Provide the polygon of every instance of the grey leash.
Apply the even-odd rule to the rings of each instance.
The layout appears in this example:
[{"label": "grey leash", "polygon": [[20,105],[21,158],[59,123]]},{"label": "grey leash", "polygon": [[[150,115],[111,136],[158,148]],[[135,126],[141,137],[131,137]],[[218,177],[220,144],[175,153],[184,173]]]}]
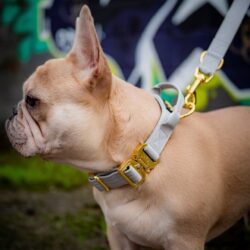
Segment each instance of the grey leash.
[{"label": "grey leash", "polygon": [[250,4],[250,0],[235,0],[232,4],[226,16],[217,32],[208,49],[208,50],[202,53],[200,63],[196,69],[194,75],[196,80],[186,88],[186,92],[184,108],[185,108],[189,111],[181,116],[181,118],[187,117],[192,114],[195,110],[196,100],[195,92],[200,84],[209,82],[212,78],[217,70],[218,70],[222,67],[224,60],[223,58],[231,43],[241,23],[244,16],[247,11]]},{"label": "grey leash", "polygon": [[199,66],[200,71],[207,75],[213,75],[216,71],[219,65],[223,59],[240,25],[248,9],[250,4],[250,0],[234,0],[228,12],[216,34],[209,47],[205,56]]}]

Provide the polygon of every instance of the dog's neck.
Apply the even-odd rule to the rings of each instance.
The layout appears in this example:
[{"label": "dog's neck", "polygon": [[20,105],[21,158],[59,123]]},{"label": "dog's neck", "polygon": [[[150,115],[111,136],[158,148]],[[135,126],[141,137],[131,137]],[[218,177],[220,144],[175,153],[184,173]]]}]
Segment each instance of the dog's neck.
[{"label": "dog's neck", "polygon": [[107,137],[105,140],[108,155],[117,166],[123,161],[129,158],[136,147],[140,143],[144,143],[153,130],[160,116],[160,108],[153,95],[128,83],[127,83],[116,77],[113,77],[113,87],[109,104],[109,110],[112,121],[112,125],[109,129],[109,133],[107,133]]},{"label": "dog's neck", "polygon": [[[152,94],[148,93],[144,90],[138,88],[114,76],[112,78],[112,89],[110,97],[103,110],[106,116],[105,120],[109,120],[107,128],[104,124],[99,124],[105,128],[102,145],[99,146],[92,159],[87,161],[81,157],[84,155],[80,153],[77,158],[68,160],[67,162],[78,167],[83,170],[96,173],[110,170],[119,165],[130,157],[132,153],[138,144],[145,142],[153,130],[160,116],[160,109],[159,105]],[[82,152],[80,148],[78,152]]]}]

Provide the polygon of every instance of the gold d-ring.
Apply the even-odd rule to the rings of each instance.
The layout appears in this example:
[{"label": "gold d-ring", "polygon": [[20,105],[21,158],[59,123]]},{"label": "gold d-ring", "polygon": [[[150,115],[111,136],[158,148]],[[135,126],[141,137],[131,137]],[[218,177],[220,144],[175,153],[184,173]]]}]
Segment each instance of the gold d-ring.
[{"label": "gold d-ring", "polygon": [[[200,62],[203,62],[204,59],[207,54],[207,51],[203,51],[200,56]],[[218,65],[216,70],[220,70],[222,67],[224,63],[224,59],[222,58],[221,57],[220,63]]]}]

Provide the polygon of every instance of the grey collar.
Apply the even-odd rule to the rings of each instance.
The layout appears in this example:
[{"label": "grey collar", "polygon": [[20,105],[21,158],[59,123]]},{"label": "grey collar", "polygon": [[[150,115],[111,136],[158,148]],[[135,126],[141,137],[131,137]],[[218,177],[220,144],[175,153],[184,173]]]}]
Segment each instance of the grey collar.
[{"label": "grey collar", "polygon": [[[180,113],[184,102],[184,98],[182,93],[178,87],[167,83],[162,83],[153,88],[155,94],[154,96],[161,108],[161,115],[159,120],[151,134],[146,141],[145,144],[139,145],[133,153],[130,159],[124,162],[119,166],[109,171],[93,174],[89,176],[89,182],[100,191],[107,191],[129,185],[136,188],[140,186],[144,182],[146,177],[159,162],[160,155],[172,134],[174,129],[178,122],[180,117]],[[161,92],[170,89],[175,89],[177,95],[175,103],[171,109],[165,103],[160,96]]]}]

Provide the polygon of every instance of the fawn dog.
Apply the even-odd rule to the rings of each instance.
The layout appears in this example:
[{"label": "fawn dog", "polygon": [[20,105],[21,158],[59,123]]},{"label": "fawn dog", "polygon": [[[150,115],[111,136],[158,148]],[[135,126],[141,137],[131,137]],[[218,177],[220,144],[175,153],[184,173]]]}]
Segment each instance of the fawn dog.
[{"label": "fawn dog", "polygon": [[[191,117],[181,120],[175,129],[173,135],[162,153],[160,162],[147,177],[145,182],[137,189],[127,186],[106,192],[94,191],[94,197],[102,208],[107,224],[107,232],[110,245],[113,250],[125,249],[130,250],[139,249],[139,245],[147,246],[157,249],[182,250],[199,250],[204,249],[205,242],[217,236],[227,229],[250,210],[250,107],[233,107],[205,113],[196,113]],[[6,128],[9,139],[15,149],[25,156],[40,155],[45,159],[72,164],[81,169],[96,173],[112,169],[128,158],[138,143],[143,143],[153,130],[160,116],[161,110],[155,98],[144,90],[135,87],[112,75],[97,37],[89,7],[84,6],[76,22],[76,37],[71,50],[64,59],[53,59],[38,67],[34,73],[28,78],[23,87],[24,97],[11,117],[6,122]]]}]

